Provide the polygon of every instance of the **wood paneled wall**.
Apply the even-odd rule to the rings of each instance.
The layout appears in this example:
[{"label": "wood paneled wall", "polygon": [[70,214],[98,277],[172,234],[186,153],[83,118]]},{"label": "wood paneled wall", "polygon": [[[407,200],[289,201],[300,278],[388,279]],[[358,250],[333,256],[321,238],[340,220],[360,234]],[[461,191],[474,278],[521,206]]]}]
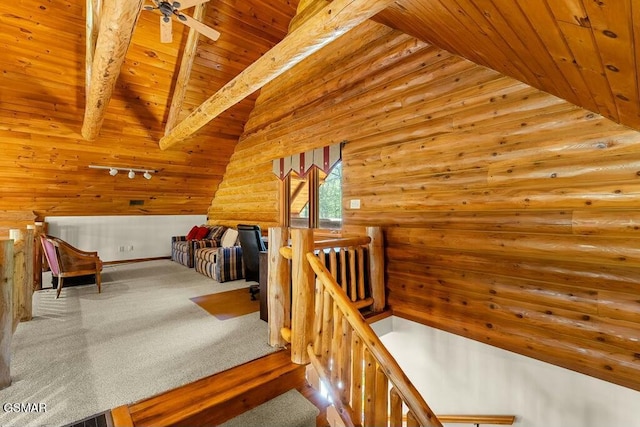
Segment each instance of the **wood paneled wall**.
[{"label": "wood paneled wall", "polygon": [[[367,22],[263,89],[208,213],[218,223],[258,222],[265,228],[278,222],[278,182],[271,172],[272,159],[343,140],[345,224],[384,226],[386,241],[388,300],[395,314],[638,390],[640,390],[640,215],[637,211],[640,189],[640,134],[555,97],[378,24]],[[350,199],[361,199],[360,210],[347,210]]]}]

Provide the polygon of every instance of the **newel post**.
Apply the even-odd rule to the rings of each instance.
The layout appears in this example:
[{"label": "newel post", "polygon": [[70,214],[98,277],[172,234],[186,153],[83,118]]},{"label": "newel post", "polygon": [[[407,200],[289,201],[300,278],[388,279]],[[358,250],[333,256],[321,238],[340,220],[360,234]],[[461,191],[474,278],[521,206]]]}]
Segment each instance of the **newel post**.
[{"label": "newel post", "polygon": [[9,238],[13,240],[13,254],[14,258],[13,265],[13,292],[12,296],[13,302],[13,319],[12,330],[14,333],[22,316],[22,313],[25,302],[24,284],[26,279],[25,274],[25,238],[23,230],[19,229],[9,229]]},{"label": "newel post", "polygon": [[372,308],[373,312],[380,312],[384,310],[386,305],[384,273],[384,239],[381,227],[367,227],[367,235],[372,239],[369,245],[370,259],[370,275],[372,294],[374,301]]},{"label": "newel post", "polygon": [[291,358],[294,363],[303,364],[309,363],[309,357],[307,353],[307,346],[312,340],[312,336],[314,320],[315,274],[305,255],[314,250],[313,229],[291,229],[292,246],[292,297],[293,301],[291,327]]},{"label": "newel post", "polygon": [[276,347],[284,346],[286,343],[282,336],[281,332],[282,328],[291,328],[291,300],[290,271],[289,260],[284,258],[279,251],[281,247],[288,246],[289,230],[287,227],[271,227],[268,231],[268,260],[269,264],[268,275],[268,305],[269,345]]},{"label": "newel post", "polygon": [[34,252],[35,242],[35,225],[27,225],[25,237],[24,255],[25,265],[25,278],[23,286],[24,297],[24,304],[21,312],[20,321],[30,321],[33,317],[32,303],[34,287],[33,289],[34,266],[35,250]]},{"label": "newel post", "polygon": [[0,242],[0,389],[6,388],[11,384],[10,369],[10,350],[13,331],[13,277],[14,265],[13,240],[4,240]]}]

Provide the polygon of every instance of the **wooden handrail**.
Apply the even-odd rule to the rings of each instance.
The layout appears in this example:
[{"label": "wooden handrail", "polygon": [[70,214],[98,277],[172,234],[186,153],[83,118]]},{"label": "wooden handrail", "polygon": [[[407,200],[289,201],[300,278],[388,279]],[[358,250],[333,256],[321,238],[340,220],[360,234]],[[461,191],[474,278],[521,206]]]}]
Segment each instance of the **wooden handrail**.
[{"label": "wooden handrail", "polygon": [[479,424],[502,425],[512,425],[515,421],[515,415],[439,415],[438,418],[442,423],[456,423],[473,424],[477,425]]},{"label": "wooden handrail", "polygon": [[[306,257],[325,290],[332,298],[334,304],[355,333],[360,337],[364,346],[374,358],[384,374],[393,384],[401,398],[409,408],[419,423],[424,426],[441,426],[441,423],[383,344],[372,329],[365,321],[362,315],[352,304],[343,290],[316,256],[312,253],[307,253]],[[310,352],[315,354],[316,350],[312,348]]]},{"label": "wooden handrail", "polygon": [[371,238],[368,236],[357,236],[353,237],[345,237],[341,238],[329,239],[314,241],[314,249],[339,248],[343,248],[355,246],[362,246],[367,245],[371,242]]}]

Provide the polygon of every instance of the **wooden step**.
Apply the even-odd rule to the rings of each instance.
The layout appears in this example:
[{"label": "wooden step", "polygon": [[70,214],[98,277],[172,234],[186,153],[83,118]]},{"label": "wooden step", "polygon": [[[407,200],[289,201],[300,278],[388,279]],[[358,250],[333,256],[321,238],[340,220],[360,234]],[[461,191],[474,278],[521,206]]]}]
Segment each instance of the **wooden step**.
[{"label": "wooden step", "polygon": [[[217,425],[261,404],[291,389],[296,388],[305,383],[305,366],[292,364],[289,350],[282,350],[228,370],[130,405],[117,408],[112,411],[115,427],[136,426],[192,426]],[[127,421],[127,413],[131,420]]]}]

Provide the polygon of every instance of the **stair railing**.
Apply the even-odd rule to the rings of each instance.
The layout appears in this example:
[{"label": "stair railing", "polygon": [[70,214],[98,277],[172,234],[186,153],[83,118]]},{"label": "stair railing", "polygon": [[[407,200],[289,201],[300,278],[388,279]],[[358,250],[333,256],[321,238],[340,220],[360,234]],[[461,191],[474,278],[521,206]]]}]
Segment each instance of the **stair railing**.
[{"label": "stair railing", "polygon": [[408,408],[407,419],[407,426],[441,426],[440,422],[392,356],[359,312],[343,288],[338,283],[320,259],[313,252],[308,252],[306,256],[311,267],[317,276],[322,295],[320,303],[316,304],[315,323],[313,341],[307,347],[308,356],[319,377],[328,389],[333,404],[346,426],[386,426],[388,421],[390,426],[403,426],[404,407]]}]

